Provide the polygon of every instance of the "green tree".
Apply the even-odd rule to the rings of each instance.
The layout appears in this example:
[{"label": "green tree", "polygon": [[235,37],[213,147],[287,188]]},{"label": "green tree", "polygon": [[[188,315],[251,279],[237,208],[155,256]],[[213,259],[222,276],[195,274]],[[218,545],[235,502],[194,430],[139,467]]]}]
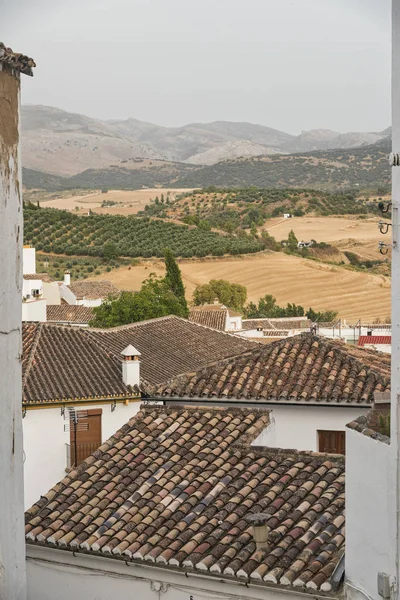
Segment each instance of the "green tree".
[{"label": "green tree", "polygon": [[109,242],[104,245],[102,255],[104,259],[108,260],[112,260],[118,258],[118,252],[117,248],[115,244],[111,242]]},{"label": "green tree", "polygon": [[165,283],[176,297],[180,300],[184,311],[184,316],[188,316],[188,308],[185,296],[185,289],[183,284],[181,272],[174,255],[170,248],[166,248],[164,251],[164,257],[166,269]]},{"label": "green tree", "polygon": [[292,229],[289,233],[287,243],[287,247],[290,252],[293,252],[297,251],[298,247],[298,241],[295,234],[293,230]]},{"label": "green tree", "polygon": [[147,280],[145,280],[140,291],[136,292],[122,292],[117,299],[108,298],[101,306],[93,308],[94,318],[90,324],[90,326],[107,328],[144,320],[165,316],[173,314],[182,317],[186,316],[186,312],[182,305],[181,299],[173,293],[164,279],[151,274]]},{"label": "green tree", "polygon": [[235,310],[242,311],[247,297],[247,289],[243,285],[232,283],[222,279],[220,280],[212,280],[207,284],[197,286],[194,292],[193,297],[194,304],[197,305],[213,303],[216,298],[221,303],[230,308]]},{"label": "green tree", "polygon": [[307,318],[314,322],[324,322],[328,323],[336,321],[339,312],[333,311],[316,311],[310,308],[306,313]]}]

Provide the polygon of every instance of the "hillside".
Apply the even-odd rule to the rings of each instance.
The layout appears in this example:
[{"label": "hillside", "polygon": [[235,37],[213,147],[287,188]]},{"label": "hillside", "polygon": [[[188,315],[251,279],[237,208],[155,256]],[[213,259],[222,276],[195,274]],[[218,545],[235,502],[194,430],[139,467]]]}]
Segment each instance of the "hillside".
[{"label": "hillside", "polygon": [[209,166],[190,165],[184,163],[146,159],[138,159],[124,160],[108,168],[87,170],[74,176],[56,179],[52,176],[47,179],[45,174],[25,169],[23,173],[24,185],[29,188],[40,188],[50,191],[65,189],[139,189],[143,187],[206,188],[210,186],[227,187],[239,187],[254,186],[266,188],[317,188],[327,190],[340,190],[356,187],[362,189],[389,184],[391,174],[387,159],[391,145],[388,137],[374,144],[346,150],[329,150],[307,153],[268,155],[223,161]]},{"label": "hillside", "polygon": [[348,148],[376,142],[388,135],[387,131],[375,133],[341,133],[324,130],[313,130],[294,136],[272,128],[250,123],[217,121],[212,123],[194,123],[179,127],[165,127],[133,119],[104,121],[46,106],[23,106],[22,111],[22,143],[25,168],[47,172],[55,175],[72,176],[89,169],[95,170],[135,158],[146,158],[192,164],[213,164],[222,160],[243,156],[277,153],[282,154],[323,150],[331,148]]}]

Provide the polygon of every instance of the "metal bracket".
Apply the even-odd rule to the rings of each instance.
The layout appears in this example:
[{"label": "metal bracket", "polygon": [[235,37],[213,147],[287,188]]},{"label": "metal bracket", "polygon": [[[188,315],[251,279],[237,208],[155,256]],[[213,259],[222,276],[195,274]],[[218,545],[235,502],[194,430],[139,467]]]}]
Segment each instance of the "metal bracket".
[{"label": "metal bracket", "polygon": [[378,226],[381,234],[386,235],[390,229],[388,228],[392,226],[392,223],[383,221],[382,220],[378,222]]},{"label": "metal bracket", "polygon": [[390,248],[392,248],[392,244],[387,244],[381,241],[380,241],[378,245],[379,251],[382,255],[387,255],[389,251]]},{"label": "metal bracket", "polygon": [[22,410],[22,418],[25,418],[27,412],[27,408],[25,406]]},{"label": "metal bracket", "polygon": [[399,153],[395,153],[391,152],[389,156],[389,165],[393,167],[400,166],[400,155]]},{"label": "metal bracket", "polygon": [[116,401],[114,401],[114,402],[111,406],[111,412],[114,412],[116,408]]}]

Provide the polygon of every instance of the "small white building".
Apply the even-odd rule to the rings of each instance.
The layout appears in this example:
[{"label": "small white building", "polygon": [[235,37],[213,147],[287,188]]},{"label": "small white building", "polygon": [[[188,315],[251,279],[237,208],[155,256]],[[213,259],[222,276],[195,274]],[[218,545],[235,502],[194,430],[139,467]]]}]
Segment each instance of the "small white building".
[{"label": "small white building", "polygon": [[310,330],[312,323],[307,317],[286,317],[282,318],[242,319],[242,330],[238,334],[239,336],[252,339],[259,341],[264,341],[278,339],[285,337],[291,337]]},{"label": "small white building", "polygon": [[120,294],[120,290],[109,281],[103,280],[83,280],[71,281],[71,274],[67,271],[64,276],[64,281],[59,283],[60,293],[62,299],[70,305],[79,305],[92,308],[101,305],[105,299],[112,297],[116,297]]},{"label": "small white building", "polygon": [[217,361],[195,372],[190,372],[155,387],[144,388],[148,397],[169,404],[263,407],[271,410],[271,421],[264,443],[272,447],[345,454],[345,424],[361,415],[367,414],[374,401],[374,393],[390,389],[390,357],[380,354],[353,348],[306,333],[257,347],[249,351],[223,361]]},{"label": "small white building", "polygon": [[207,304],[193,307],[190,311],[189,320],[195,323],[216,329],[221,331],[232,332],[241,331],[242,327],[242,315],[238,312],[231,309],[221,303],[216,299],[213,304]]}]

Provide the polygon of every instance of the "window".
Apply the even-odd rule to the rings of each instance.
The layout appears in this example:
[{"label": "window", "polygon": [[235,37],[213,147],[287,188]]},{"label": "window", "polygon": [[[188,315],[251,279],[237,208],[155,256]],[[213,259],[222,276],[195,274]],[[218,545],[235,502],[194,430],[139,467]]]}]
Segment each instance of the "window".
[{"label": "window", "polygon": [[70,413],[70,459],[71,465],[77,465],[82,462],[100,446],[102,442],[101,427],[101,423],[102,409],[90,409],[86,410],[78,410]]},{"label": "window", "polygon": [[336,454],[345,454],[345,431],[340,431],[318,430],[318,451],[320,452]]}]

